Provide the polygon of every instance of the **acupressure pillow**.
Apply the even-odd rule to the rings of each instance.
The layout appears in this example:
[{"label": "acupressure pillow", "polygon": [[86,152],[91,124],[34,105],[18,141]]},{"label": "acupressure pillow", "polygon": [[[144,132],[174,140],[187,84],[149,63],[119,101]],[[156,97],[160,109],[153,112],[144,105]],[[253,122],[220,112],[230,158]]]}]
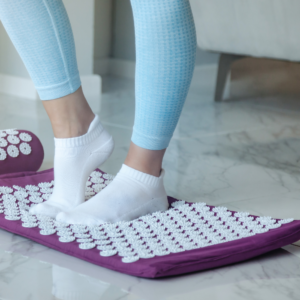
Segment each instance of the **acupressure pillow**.
[{"label": "acupressure pillow", "polygon": [[[28,210],[32,206],[47,200],[53,191],[53,169],[40,172],[25,172],[0,175],[0,228],[15,233],[62,252],[101,266],[120,272],[140,277],[155,278],[181,274],[218,267],[242,261],[281,247],[296,241],[300,239],[300,221],[295,221],[291,219],[280,220],[269,217],[261,217],[253,216],[248,213],[230,211],[223,207],[217,207],[209,206],[204,203],[189,203],[169,197],[170,209],[165,212],[159,212],[145,216],[130,222],[122,222],[92,227],[62,223],[48,217],[29,214]],[[86,186],[86,196],[87,200],[107,186],[114,177],[96,169],[88,179]]]},{"label": "acupressure pillow", "polygon": [[44,154],[43,147],[39,139],[31,132],[25,130],[9,129],[7,130],[0,130],[0,174],[4,174],[17,172],[32,171],[37,171],[40,167],[42,163],[44,158]]}]

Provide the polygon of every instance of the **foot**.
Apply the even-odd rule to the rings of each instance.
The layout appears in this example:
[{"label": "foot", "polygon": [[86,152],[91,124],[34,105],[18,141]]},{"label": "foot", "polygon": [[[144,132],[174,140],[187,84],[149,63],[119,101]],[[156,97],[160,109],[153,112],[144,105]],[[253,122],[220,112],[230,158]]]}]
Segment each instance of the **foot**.
[{"label": "foot", "polygon": [[111,136],[102,126],[98,116],[96,116],[90,125],[87,133],[79,137],[62,139],[55,139],[54,177],[55,181],[53,194],[46,202],[39,204],[30,209],[30,213],[46,215],[55,218],[59,212],[66,211],[74,208],[84,202],[85,198],[85,194],[86,182],[91,172],[105,162],[113,151],[114,144]]},{"label": "foot", "polygon": [[164,188],[163,182],[164,170],[162,170],[159,178],[151,175],[140,172],[125,165],[123,165],[120,171],[110,184],[98,194],[86,202],[68,212],[59,213],[56,219],[59,221],[74,224],[84,224],[90,226],[96,226],[105,223],[112,223],[120,221],[130,221],[144,215],[158,211],[164,211],[168,209],[168,202],[167,195]]}]

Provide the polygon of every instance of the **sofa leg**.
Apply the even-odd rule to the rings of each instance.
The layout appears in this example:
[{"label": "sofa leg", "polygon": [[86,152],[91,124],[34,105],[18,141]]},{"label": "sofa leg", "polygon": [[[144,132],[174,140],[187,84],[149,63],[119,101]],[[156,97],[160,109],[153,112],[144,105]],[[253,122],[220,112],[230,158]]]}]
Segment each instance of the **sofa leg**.
[{"label": "sofa leg", "polygon": [[231,67],[232,63],[237,60],[245,57],[246,56],[238,55],[221,53],[219,60],[218,69],[217,80],[215,92],[215,96],[214,98],[216,102],[221,102],[223,98],[223,96],[226,80]]}]

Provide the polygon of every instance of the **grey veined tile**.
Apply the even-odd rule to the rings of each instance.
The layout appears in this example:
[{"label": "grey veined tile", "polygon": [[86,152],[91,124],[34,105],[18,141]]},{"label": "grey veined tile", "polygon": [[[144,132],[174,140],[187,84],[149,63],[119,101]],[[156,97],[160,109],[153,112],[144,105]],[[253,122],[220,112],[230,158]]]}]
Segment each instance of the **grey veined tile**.
[{"label": "grey veined tile", "polygon": [[232,132],[239,132],[243,130],[260,129],[290,125],[295,125],[299,123],[299,117],[300,116],[283,111],[275,111],[269,110],[245,103],[241,102],[228,102],[216,103],[211,99],[204,101],[201,99],[201,95],[190,94],[188,97],[184,107],[177,127],[175,133],[175,137],[181,138],[194,137],[201,137],[215,135],[226,134]]},{"label": "grey veined tile", "polygon": [[101,167],[102,170],[115,176],[120,169],[127,155],[129,148],[131,139],[131,135],[132,131],[130,130],[112,126],[105,124],[105,127],[108,131],[113,137],[115,144],[114,150],[111,156]]},{"label": "grey veined tile", "polygon": [[204,201],[214,205],[281,193],[281,194],[300,190],[300,171],[299,160],[300,156],[298,134],[298,127],[284,127],[280,129],[266,129],[258,131],[247,131],[203,138],[185,139],[173,139],[165,157],[164,166],[166,170],[166,186],[170,194],[191,201]]},{"label": "grey veined tile", "polygon": [[202,156],[210,157],[214,156],[231,160],[236,161],[282,170],[293,173],[298,173],[300,169],[300,123],[293,125],[286,125],[257,129],[242,130],[239,132],[226,133],[226,134],[203,137],[184,139],[180,139],[174,138],[168,151],[169,154],[178,155],[182,152],[195,158]]},{"label": "grey veined tile", "polygon": [[292,198],[292,194],[296,193],[278,193],[270,195],[265,196],[261,196],[245,200],[228,203],[230,209],[238,211],[246,211],[254,215],[271,216],[275,218],[293,218],[299,220],[300,218],[300,190],[297,191],[298,198]]}]

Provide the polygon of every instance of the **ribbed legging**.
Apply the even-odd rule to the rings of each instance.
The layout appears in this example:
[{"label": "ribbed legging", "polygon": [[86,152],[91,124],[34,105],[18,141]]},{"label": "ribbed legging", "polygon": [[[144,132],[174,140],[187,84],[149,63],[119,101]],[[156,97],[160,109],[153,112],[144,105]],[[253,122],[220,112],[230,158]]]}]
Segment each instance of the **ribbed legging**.
[{"label": "ribbed legging", "polygon": [[[136,41],[136,107],[132,141],[137,145],[143,148],[153,150],[159,150],[167,148],[179,119],[189,88],[195,64],[196,40],[194,23],[190,5],[188,0],[131,0],[134,18]],[[29,73],[42,100],[52,100],[68,95],[76,91],[81,85],[77,64],[74,40],[70,23],[64,6],[61,0],[0,0],[0,18],[5,28],[22,59]]]}]

